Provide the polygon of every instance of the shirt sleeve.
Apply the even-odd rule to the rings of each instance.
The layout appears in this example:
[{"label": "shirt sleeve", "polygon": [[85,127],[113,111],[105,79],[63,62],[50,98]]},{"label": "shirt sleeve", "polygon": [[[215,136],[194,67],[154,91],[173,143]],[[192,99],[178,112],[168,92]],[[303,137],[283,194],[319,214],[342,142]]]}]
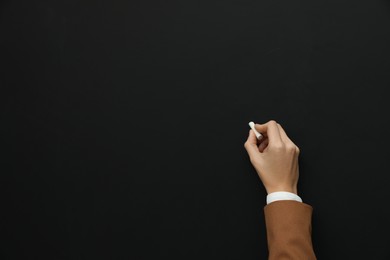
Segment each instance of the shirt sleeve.
[{"label": "shirt sleeve", "polygon": [[289,192],[280,191],[278,192],[273,192],[267,195],[266,201],[268,205],[269,204],[276,201],[285,200],[292,200],[300,202],[302,202],[302,199],[296,194]]}]

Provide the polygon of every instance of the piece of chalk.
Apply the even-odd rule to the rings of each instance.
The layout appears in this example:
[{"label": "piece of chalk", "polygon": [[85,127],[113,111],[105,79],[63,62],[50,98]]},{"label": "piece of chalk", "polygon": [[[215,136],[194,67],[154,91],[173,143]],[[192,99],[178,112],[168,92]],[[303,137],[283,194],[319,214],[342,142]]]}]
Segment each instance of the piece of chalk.
[{"label": "piece of chalk", "polygon": [[254,132],[258,140],[261,140],[263,137],[263,135],[256,130],[255,127],[255,123],[251,121],[250,123],[249,121],[249,125],[250,127]]}]

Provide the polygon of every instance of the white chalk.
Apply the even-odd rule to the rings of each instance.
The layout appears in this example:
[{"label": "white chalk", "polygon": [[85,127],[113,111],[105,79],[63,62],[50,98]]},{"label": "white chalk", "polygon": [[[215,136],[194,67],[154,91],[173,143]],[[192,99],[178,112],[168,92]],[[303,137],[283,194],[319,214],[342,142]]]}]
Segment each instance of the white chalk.
[{"label": "white chalk", "polygon": [[256,130],[255,127],[255,123],[251,121],[250,123],[249,121],[249,125],[250,127],[254,132],[258,140],[261,140],[263,137],[263,135]]}]

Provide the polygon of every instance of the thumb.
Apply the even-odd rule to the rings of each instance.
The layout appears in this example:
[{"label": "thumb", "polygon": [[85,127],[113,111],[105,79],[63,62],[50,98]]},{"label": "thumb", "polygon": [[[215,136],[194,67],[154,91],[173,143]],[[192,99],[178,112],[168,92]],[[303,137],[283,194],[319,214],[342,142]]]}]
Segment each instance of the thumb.
[{"label": "thumb", "polygon": [[255,134],[253,130],[252,129],[249,131],[249,135],[246,142],[245,141],[244,146],[249,155],[250,158],[254,158],[259,156],[260,154],[260,152],[257,143],[257,139]]}]

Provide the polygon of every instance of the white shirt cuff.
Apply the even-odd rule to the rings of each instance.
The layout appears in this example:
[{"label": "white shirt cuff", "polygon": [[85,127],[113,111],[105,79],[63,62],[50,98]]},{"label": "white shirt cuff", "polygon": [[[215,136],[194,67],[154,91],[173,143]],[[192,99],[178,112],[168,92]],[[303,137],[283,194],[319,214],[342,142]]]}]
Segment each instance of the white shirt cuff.
[{"label": "white shirt cuff", "polygon": [[279,191],[281,192],[273,192],[267,195],[266,201],[268,205],[269,204],[276,201],[283,200],[294,200],[300,202],[302,202],[302,199],[297,195],[293,193],[289,192]]}]

